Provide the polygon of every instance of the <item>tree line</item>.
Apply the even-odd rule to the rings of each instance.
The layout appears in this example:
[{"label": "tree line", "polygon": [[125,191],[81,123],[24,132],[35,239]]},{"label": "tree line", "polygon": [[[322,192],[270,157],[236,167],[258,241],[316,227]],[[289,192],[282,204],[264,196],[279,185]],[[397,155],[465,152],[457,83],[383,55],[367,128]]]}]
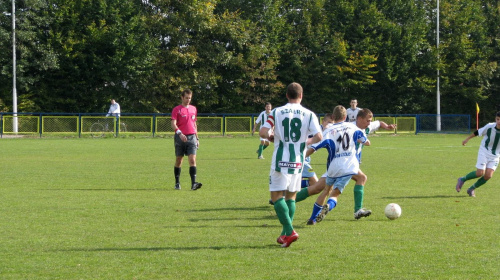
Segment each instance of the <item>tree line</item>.
[{"label": "tree line", "polygon": [[[360,107],[368,107],[377,114],[437,113],[437,69],[440,73],[441,114],[474,114],[477,101],[486,120],[491,120],[500,103],[499,84],[500,3],[496,0],[441,0],[439,9],[440,39],[437,48],[437,0],[431,0],[95,0],[17,0],[16,5],[16,36],[18,112],[102,112],[107,110],[110,99],[117,99],[125,112],[168,112],[180,102],[181,89],[188,88],[194,91],[193,102],[203,113],[252,113],[262,111],[266,101],[281,106],[285,101],[284,92],[287,84],[295,80],[303,85],[305,93],[303,104],[317,113],[329,112],[337,104],[348,106],[350,98],[358,99]],[[0,1],[0,111],[12,112],[12,0]]]}]

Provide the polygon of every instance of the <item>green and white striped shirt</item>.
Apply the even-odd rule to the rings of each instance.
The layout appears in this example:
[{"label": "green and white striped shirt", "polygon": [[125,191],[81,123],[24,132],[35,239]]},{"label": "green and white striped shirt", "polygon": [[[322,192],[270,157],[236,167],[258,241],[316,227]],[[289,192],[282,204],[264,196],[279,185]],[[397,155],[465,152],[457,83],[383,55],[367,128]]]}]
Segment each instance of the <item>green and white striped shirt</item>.
[{"label": "green and white striped shirt", "polygon": [[268,117],[267,121],[264,123],[264,127],[270,128],[274,128],[274,149],[271,168],[277,172],[288,174],[301,174],[303,166],[306,146],[307,135],[321,133],[321,128],[317,116],[311,111],[296,103],[289,103],[281,107],[275,108]]},{"label": "green and white striped shirt", "polygon": [[480,148],[481,149],[488,154],[493,155],[491,156],[499,157],[500,155],[500,129],[496,129],[496,123],[489,123],[483,127],[478,130],[478,135],[484,136],[483,137]]}]

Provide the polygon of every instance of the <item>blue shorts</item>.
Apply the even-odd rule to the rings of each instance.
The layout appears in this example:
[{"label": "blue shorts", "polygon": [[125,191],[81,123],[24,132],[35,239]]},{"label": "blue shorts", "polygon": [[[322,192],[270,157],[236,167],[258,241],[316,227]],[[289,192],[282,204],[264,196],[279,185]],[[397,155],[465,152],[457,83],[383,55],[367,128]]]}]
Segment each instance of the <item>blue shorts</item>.
[{"label": "blue shorts", "polygon": [[316,175],[312,167],[309,162],[304,162],[302,174],[302,177],[307,178],[314,177]]},{"label": "blue shorts", "polygon": [[326,185],[329,186],[334,186],[334,189],[337,189],[342,193],[345,187],[349,182],[353,175],[348,175],[348,176],[332,178],[330,177],[326,177]]}]

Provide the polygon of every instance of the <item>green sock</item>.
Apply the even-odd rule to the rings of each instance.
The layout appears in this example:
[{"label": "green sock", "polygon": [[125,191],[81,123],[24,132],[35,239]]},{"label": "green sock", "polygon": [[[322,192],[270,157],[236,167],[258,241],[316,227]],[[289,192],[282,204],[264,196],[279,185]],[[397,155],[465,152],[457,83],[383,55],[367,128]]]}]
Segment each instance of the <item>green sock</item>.
[{"label": "green sock", "polygon": [[355,185],[354,188],[354,212],[355,212],[362,208],[363,206],[364,186],[360,185],[359,185]]},{"label": "green sock", "polygon": [[308,196],[309,198],[308,189],[309,188],[302,188],[301,191],[298,192],[296,196],[296,202],[299,202],[306,199]]},{"label": "green sock", "polygon": [[263,150],[264,150],[270,145],[263,145]]},{"label": "green sock", "polygon": [[286,200],[286,203],[288,207],[289,211],[289,215],[292,225],[296,208],[296,201],[291,199],[292,200]]},{"label": "green sock", "polygon": [[259,157],[262,156],[263,150],[263,146],[265,145],[260,144],[262,145],[259,145],[258,155]]},{"label": "green sock", "polygon": [[487,182],[488,181],[484,179],[484,176],[482,177],[471,186],[472,189],[476,189],[479,188],[479,187]]},{"label": "green sock", "polygon": [[285,199],[281,198],[274,202],[274,208],[279,220],[283,227],[283,230],[281,235],[289,235],[293,232],[293,228],[291,224],[291,220],[289,214],[289,210],[287,204],[284,200]]},{"label": "green sock", "polygon": [[476,178],[477,178],[476,171],[471,171],[473,172],[468,173],[466,176],[462,177],[462,181],[464,181],[464,182],[468,180],[470,180]]}]

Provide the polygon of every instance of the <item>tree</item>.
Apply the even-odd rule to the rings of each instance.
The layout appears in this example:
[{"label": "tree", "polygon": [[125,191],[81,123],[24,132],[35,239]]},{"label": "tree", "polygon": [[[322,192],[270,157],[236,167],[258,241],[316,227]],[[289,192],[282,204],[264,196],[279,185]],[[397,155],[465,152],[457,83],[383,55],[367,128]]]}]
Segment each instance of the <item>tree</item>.
[{"label": "tree", "polygon": [[[17,1],[16,10],[16,73],[17,79],[16,86],[18,90],[18,111],[38,111],[42,108],[34,100],[38,90],[36,86],[42,79],[40,73],[54,69],[58,69],[57,56],[51,45],[40,43],[40,35],[47,31],[51,23],[51,18],[45,16],[42,11],[48,7],[47,1],[37,0],[27,0],[25,1]],[[2,65],[0,73],[0,110],[8,111],[12,111],[12,74],[13,70],[12,65],[12,26],[11,1],[2,1],[0,4],[0,11],[6,11],[0,14],[0,51],[3,55],[0,56],[0,65]]]}]

